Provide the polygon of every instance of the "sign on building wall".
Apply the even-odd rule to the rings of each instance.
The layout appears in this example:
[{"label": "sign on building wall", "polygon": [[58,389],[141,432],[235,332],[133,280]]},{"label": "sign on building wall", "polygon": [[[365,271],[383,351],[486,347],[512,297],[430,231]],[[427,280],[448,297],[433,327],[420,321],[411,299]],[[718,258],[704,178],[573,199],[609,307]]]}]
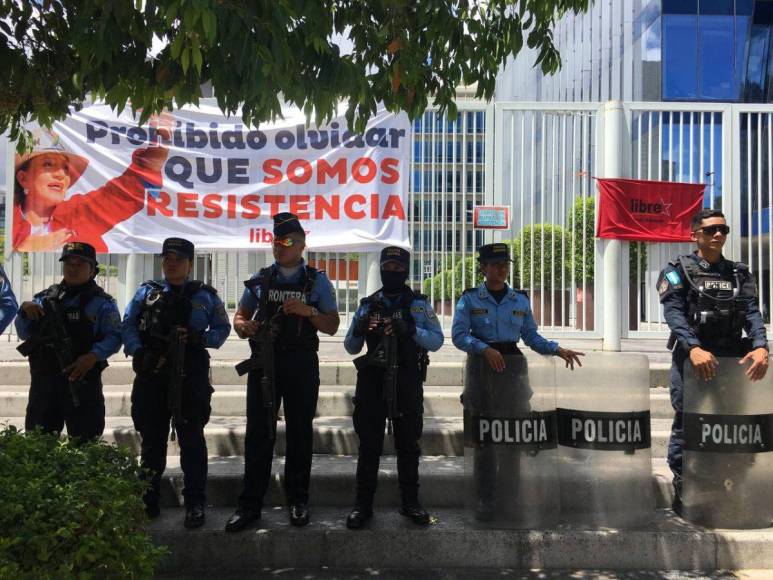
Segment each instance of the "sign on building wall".
[{"label": "sign on building wall", "polygon": [[508,229],[510,225],[509,211],[509,207],[505,206],[475,206],[473,216],[473,223],[475,228],[482,229]]},{"label": "sign on building wall", "polygon": [[186,108],[163,115],[140,127],[128,111],[117,116],[107,105],[96,105],[83,108],[49,130],[34,129],[36,148],[15,160],[15,190],[8,206],[14,205],[12,245],[18,251],[55,251],[68,241],[86,241],[104,253],[158,252],[165,236],[184,236],[202,250],[249,249],[271,245],[272,215],[286,210],[297,214],[307,230],[307,245],[314,250],[341,251],[374,251],[386,245],[408,246],[407,210],[410,125],[407,116],[378,111],[362,135],[348,133],[346,120],[340,115],[323,127],[305,126],[305,116],[297,110],[286,110],[284,119],[255,128],[245,127],[238,116],[227,118],[215,107]]}]

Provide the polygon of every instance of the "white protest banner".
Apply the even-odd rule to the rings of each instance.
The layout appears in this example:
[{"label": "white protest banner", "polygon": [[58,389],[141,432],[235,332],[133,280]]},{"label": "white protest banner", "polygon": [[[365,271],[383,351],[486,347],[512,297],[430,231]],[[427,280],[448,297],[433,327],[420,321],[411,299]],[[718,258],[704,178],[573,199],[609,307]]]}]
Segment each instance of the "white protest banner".
[{"label": "white protest banner", "polygon": [[271,244],[272,214],[285,211],[296,213],[307,231],[307,246],[315,251],[375,251],[387,245],[408,246],[407,210],[410,124],[405,114],[395,115],[380,109],[361,136],[349,132],[342,114],[323,127],[306,126],[306,117],[296,109],[285,110],[284,119],[255,129],[245,127],[238,116],[225,118],[217,107],[210,105],[176,110],[140,127],[129,111],[116,115],[107,105],[90,105],[54,124],[52,131],[32,130],[37,142],[33,151],[15,160],[13,248],[22,251],[53,251],[69,240],[92,243],[100,253],[159,252],[164,237],[186,237],[200,250],[224,250],[266,248]]}]

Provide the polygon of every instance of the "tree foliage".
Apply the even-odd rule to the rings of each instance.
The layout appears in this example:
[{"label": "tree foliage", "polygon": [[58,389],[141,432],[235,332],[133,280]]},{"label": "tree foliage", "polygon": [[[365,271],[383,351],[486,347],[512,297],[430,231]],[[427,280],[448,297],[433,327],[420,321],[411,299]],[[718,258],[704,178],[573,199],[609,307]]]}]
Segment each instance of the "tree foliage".
[{"label": "tree foliage", "polygon": [[[553,42],[552,27],[564,13],[586,11],[590,0],[367,0],[111,0],[0,0],[0,55],[5,73],[0,92],[0,132],[10,129],[14,139],[23,123],[32,120],[46,125],[67,115],[68,107],[92,95],[121,110],[127,105],[141,113],[140,123],[165,109],[198,103],[202,85],[210,82],[223,113],[241,113],[247,125],[275,119],[281,113],[281,100],[295,104],[318,123],[331,117],[339,101],[348,102],[347,118],[360,131],[381,101],[391,111],[405,110],[414,119],[433,100],[440,109],[454,115],[455,90],[461,85],[475,85],[478,98],[490,99],[494,92],[496,75],[509,56],[516,55],[525,45],[535,50],[535,64],[548,74],[557,71],[561,61]],[[345,54],[335,40],[346,37],[354,49]],[[153,53],[154,39],[161,52]]]}]

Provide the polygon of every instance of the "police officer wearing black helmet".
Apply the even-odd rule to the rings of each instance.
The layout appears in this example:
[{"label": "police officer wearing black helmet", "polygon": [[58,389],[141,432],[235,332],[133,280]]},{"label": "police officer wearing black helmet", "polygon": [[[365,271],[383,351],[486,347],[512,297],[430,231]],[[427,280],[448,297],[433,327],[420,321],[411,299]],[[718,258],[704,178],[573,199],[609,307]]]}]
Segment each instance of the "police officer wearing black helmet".
[{"label": "police officer wearing black helmet", "polygon": [[[229,518],[225,528],[226,532],[239,532],[261,517],[262,503],[270,481],[273,451],[276,438],[276,417],[280,403],[284,410],[286,430],[285,473],[284,484],[290,522],[294,526],[305,526],[310,522],[309,491],[313,446],[313,419],[315,415],[319,390],[318,331],[334,336],[339,326],[339,316],[332,284],[324,273],[306,265],[302,257],[306,234],[296,215],[285,212],[274,215],[273,246],[274,264],[261,270],[245,283],[246,287],[234,319],[234,327],[240,338],[248,338],[253,356],[264,356],[259,341],[266,340],[271,347],[274,370],[272,387],[266,386],[268,402],[263,395],[263,368],[249,369],[247,385],[247,418],[244,484],[237,511]],[[271,333],[260,336],[260,329]]]},{"label": "police officer wearing black helmet", "polygon": [[689,358],[699,379],[709,380],[715,376],[718,362],[716,357],[741,357],[741,364],[751,363],[745,373],[751,381],[757,381],[765,376],[768,366],[768,350],[766,332],[758,305],[755,278],[745,264],[728,260],[721,253],[730,231],[723,214],[720,210],[703,209],[691,219],[691,239],[697,244],[697,250],[691,254],[679,256],[665,267],[660,275],[657,286],[666,321],[671,331],[668,348],[673,348],[670,389],[671,400],[675,413],[668,449],[668,463],[674,475],[675,500],[674,510],[681,513],[682,471],[682,449],[684,445],[683,412],[684,362]]},{"label": "police officer wearing black helmet", "polygon": [[[33,300],[22,303],[15,323],[18,335],[26,342],[18,348],[29,355],[31,378],[29,401],[26,412],[25,428],[29,430],[39,427],[48,432],[60,432],[66,423],[68,435],[86,440],[101,437],[105,423],[105,409],[101,377],[108,358],[121,348],[120,315],[114,299],[96,284],[97,264],[95,247],[81,242],[71,242],[64,245],[60,260],[63,264],[63,280],[34,296]],[[56,333],[52,325],[59,326],[71,343],[73,362],[62,368],[61,357],[64,343],[51,339]]]},{"label": "police officer wearing black helmet", "polygon": [[[383,448],[385,421],[391,421],[389,427],[394,433],[401,501],[400,513],[418,525],[427,525],[430,521],[429,513],[421,506],[418,496],[419,484],[418,469],[420,453],[419,441],[423,426],[423,383],[428,362],[427,351],[436,351],[443,345],[444,335],[436,316],[425,295],[414,293],[406,284],[410,261],[409,251],[392,246],[382,249],[380,260],[381,289],[363,300],[353,319],[344,342],[347,353],[356,354],[367,344],[368,354],[355,360],[358,371],[353,418],[355,430],[360,440],[356,480],[356,503],[347,519],[347,528],[360,529],[372,518],[380,458]],[[394,355],[390,362],[389,347],[384,342],[393,337]],[[390,386],[388,373],[393,372],[395,365],[399,365]]]},{"label": "police officer wearing black helmet", "polygon": [[[166,466],[167,440],[173,422],[172,437],[178,436],[184,480],[183,494],[186,510],[184,526],[190,528],[200,527],[205,520],[207,465],[208,456],[204,428],[210,418],[212,389],[209,378],[209,355],[206,348],[217,349],[225,342],[231,327],[223,304],[214,288],[200,281],[189,280],[194,260],[194,246],[189,240],[168,237],[163,243],[162,256],[163,283],[148,281],[142,284],[126,308],[122,329],[126,355],[132,356],[132,365],[136,374],[132,392],[132,417],[135,427],[141,434],[141,466],[151,472],[150,486],[144,498],[147,513],[150,518],[158,516],[161,477]],[[175,393],[179,385],[179,398]]]}]

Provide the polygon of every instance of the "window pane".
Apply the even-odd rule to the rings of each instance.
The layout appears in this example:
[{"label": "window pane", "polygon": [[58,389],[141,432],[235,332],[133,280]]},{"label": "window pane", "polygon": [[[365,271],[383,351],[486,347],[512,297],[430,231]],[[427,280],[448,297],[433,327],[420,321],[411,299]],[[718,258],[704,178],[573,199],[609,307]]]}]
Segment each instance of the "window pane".
[{"label": "window pane", "polygon": [[700,3],[699,13],[702,15],[733,15],[733,0],[701,0]]},{"label": "window pane", "polygon": [[664,52],[663,67],[663,99],[697,99],[697,16],[679,15],[668,15],[663,17],[663,48]]},{"label": "window pane", "polygon": [[[746,53],[747,41],[751,24],[751,17],[747,15],[741,15],[737,13],[735,20],[735,80],[734,99],[741,99],[743,94],[743,88],[745,80],[745,66],[744,68]],[[735,9],[739,10],[740,1]]]},{"label": "window pane", "polygon": [[663,0],[662,4],[663,8],[663,14],[697,14],[697,0]]},{"label": "window pane", "polygon": [[734,56],[733,27],[733,16],[701,16],[699,32],[700,38],[700,98],[715,100],[731,100],[735,98],[733,87]]},{"label": "window pane", "polygon": [[762,102],[763,94],[765,68],[767,57],[769,30],[768,26],[761,26],[753,25],[751,33],[745,90],[745,102]]}]

